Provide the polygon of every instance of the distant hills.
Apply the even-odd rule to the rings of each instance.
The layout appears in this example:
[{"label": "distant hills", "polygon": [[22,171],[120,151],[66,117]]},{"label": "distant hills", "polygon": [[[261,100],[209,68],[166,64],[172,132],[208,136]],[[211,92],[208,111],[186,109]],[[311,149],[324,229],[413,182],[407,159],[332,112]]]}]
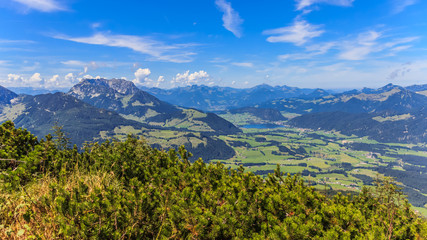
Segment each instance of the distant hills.
[{"label": "distant hills", "polygon": [[301,116],[294,118],[288,122],[292,126],[306,128],[328,130],[335,130],[349,135],[354,134],[358,136],[369,136],[376,140],[386,142],[397,142],[410,143],[427,142],[427,97],[416,93],[402,87],[389,84],[387,86],[377,89],[364,89],[360,91],[353,91],[308,101],[301,99],[284,99],[268,102],[261,105],[263,107],[275,108],[282,111],[293,112],[301,114]]},{"label": "distant hills", "polygon": [[339,131],[345,134],[361,136],[368,136],[379,141],[410,143],[427,142],[427,121],[426,117],[427,97],[427,85],[416,85],[405,87],[389,84],[378,89],[366,88],[334,94],[321,89],[302,89],[285,86],[277,86],[261,85],[247,89],[239,89],[220,87],[195,86],[176,88],[167,90],[154,88],[145,89],[161,99],[173,102],[179,105],[197,107],[215,111],[228,120],[238,125],[273,123],[283,124],[284,121],[288,120],[285,124],[295,127]]},{"label": "distant hills", "polygon": [[[263,84],[247,89],[241,89],[225,87],[211,86],[213,87],[196,85],[185,87],[181,87],[169,89],[149,88],[141,88],[144,90],[152,94],[162,100],[168,102],[172,102],[180,106],[195,108],[207,111],[218,111],[255,105],[267,101],[280,98],[305,97],[311,98],[315,94],[322,94],[315,89],[310,89],[282,86],[277,86],[273,87],[267,84]],[[325,90],[323,95],[328,95]]]},{"label": "distant hills", "polygon": [[285,98],[268,101],[256,106],[263,108],[273,108],[282,111],[297,113],[301,114],[323,112],[333,112],[338,111],[352,113],[379,113],[385,111],[393,111],[396,113],[405,113],[419,110],[426,105],[427,97],[408,90],[399,86],[390,84],[378,89],[362,89],[361,91],[355,90],[333,95],[330,95],[313,99],[293,98]]}]

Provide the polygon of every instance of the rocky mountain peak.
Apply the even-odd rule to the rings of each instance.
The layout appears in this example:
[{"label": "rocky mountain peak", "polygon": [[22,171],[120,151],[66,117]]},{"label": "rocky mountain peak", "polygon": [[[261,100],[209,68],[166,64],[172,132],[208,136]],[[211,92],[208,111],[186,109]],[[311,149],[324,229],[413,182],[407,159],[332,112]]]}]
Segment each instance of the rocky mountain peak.
[{"label": "rocky mountain peak", "polygon": [[70,94],[81,99],[82,97],[86,97],[91,95],[104,94],[113,94],[117,93],[125,95],[131,95],[136,93],[140,91],[133,83],[133,82],[122,79],[109,79],[111,80],[103,79],[84,79],[79,83],[72,87],[70,91]]}]

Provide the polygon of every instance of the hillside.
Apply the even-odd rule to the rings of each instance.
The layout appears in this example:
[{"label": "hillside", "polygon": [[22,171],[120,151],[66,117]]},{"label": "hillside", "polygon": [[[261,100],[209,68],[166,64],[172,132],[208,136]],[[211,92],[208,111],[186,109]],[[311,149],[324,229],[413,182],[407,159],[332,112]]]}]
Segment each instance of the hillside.
[{"label": "hillside", "polygon": [[64,93],[56,93],[54,94],[46,94],[33,96],[23,95],[15,98],[13,104],[3,106],[1,111],[0,120],[2,122],[7,120],[11,120],[15,122],[17,126],[29,129],[40,138],[52,132],[52,127],[55,125],[62,126],[74,143],[80,146],[86,141],[90,141],[101,137],[99,133],[102,131],[112,131],[118,126],[132,126],[140,129],[148,125],[125,119],[118,114],[114,112],[103,109],[99,109],[92,106]]},{"label": "hillside", "polygon": [[125,118],[148,124],[152,126],[168,128],[185,129],[193,131],[217,134],[230,134],[240,132],[239,129],[229,122],[212,113],[206,113],[193,109],[180,108],[166,102],[162,101],[148,93],[137,88],[132,82],[120,79],[113,79],[109,80],[103,79],[85,79],[78,84],[71,88],[68,94],[94,106],[100,108],[108,109],[117,112]]},{"label": "hillside", "polygon": [[245,169],[229,170],[221,164],[205,164],[201,159],[192,164],[188,160],[189,155],[184,148],[167,152],[153,149],[135,138],[129,138],[125,141],[89,145],[82,154],[75,150],[61,147],[62,139],[53,138],[40,143],[28,132],[14,128],[13,123],[8,122],[0,126],[0,145],[16,151],[0,152],[0,158],[15,160],[0,162],[0,237],[4,239],[61,239],[65,238],[86,239],[283,239],[424,239],[427,235],[427,222],[415,214],[392,180],[386,178],[378,181],[375,188],[364,188],[361,193],[354,196],[338,194],[329,198],[305,184],[299,176],[285,176],[278,165],[275,172],[264,179],[251,173],[245,173]]},{"label": "hillside", "polygon": [[335,112],[310,113],[291,119],[288,123],[289,125],[302,128],[306,128],[322,130],[335,130],[347,135],[367,136],[380,142],[421,143],[427,143],[427,111],[424,109],[418,111],[405,114],[395,114],[388,112],[384,112],[380,114],[358,113]]},{"label": "hillside", "polygon": [[[198,155],[191,160],[203,157],[207,160],[214,159],[225,159],[231,157],[235,154],[234,150],[223,142],[210,134],[202,134],[179,130],[172,131],[171,129],[151,125],[124,118],[116,112],[95,107],[65,93],[57,93],[53,94],[45,94],[33,96],[25,95],[21,95],[13,99],[11,104],[4,104],[0,106],[0,123],[11,119],[19,127],[25,128],[31,131],[40,139],[53,132],[53,127],[56,125],[62,128],[70,140],[72,144],[76,144],[80,149],[86,141],[99,140],[97,141],[104,141],[111,138],[117,138],[121,139],[129,134],[133,134],[147,138],[153,146],[166,149],[177,149],[182,145]],[[168,135],[167,141],[163,138]],[[214,121],[211,125],[216,126]]]},{"label": "hillside", "polygon": [[277,86],[273,87],[266,84],[262,84],[248,89],[240,89],[227,87],[209,86],[200,86],[196,85],[185,87],[181,87],[169,89],[149,88],[142,88],[146,91],[164,101],[176,103],[176,105],[193,108],[201,109],[207,111],[221,111],[229,109],[250,106],[271,100],[281,98],[288,98],[302,96],[309,97],[316,94],[316,90],[310,89],[302,89],[294,87],[282,86]]},{"label": "hillside", "polygon": [[17,95],[17,94],[10,90],[1,86],[0,87],[0,104],[9,104],[12,99],[18,96]]}]

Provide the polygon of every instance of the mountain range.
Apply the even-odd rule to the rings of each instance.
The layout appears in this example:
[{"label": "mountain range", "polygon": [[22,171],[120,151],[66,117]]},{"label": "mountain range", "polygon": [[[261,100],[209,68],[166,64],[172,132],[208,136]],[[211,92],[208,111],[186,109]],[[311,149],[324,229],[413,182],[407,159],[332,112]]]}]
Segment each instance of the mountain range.
[{"label": "mountain range", "polygon": [[[208,152],[212,158],[231,157],[234,153],[223,141],[215,136],[221,135],[238,134],[242,131],[232,123],[240,123],[235,119],[246,118],[251,120],[239,122],[246,124],[268,123],[285,124],[293,127],[328,130],[335,130],[347,135],[368,136],[379,141],[408,143],[427,142],[427,97],[423,94],[427,89],[427,85],[415,85],[406,88],[390,84],[377,89],[366,88],[334,94],[321,89],[303,89],[284,86],[275,86],[261,85],[248,89],[240,89],[220,87],[194,86],[166,90],[154,88],[142,90],[129,81],[118,79],[84,79],[65,93],[60,92],[35,95],[18,94],[0,86],[0,121],[13,120],[17,126],[27,128],[41,138],[52,131],[52,125],[62,125],[74,143],[81,145],[86,141],[103,140],[109,137],[117,137],[125,135],[125,128],[131,134],[136,134],[151,139],[156,146],[166,148],[184,145],[190,150],[206,156]],[[216,111],[220,116],[214,113],[195,109],[194,107]],[[163,137],[164,131],[169,131],[170,135],[169,140]],[[177,105],[168,103],[165,98],[172,102]],[[160,97],[154,96],[147,91]]]},{"label": "mountain range", "polygon": [[311,98],[319,94],[319,96],[328,95],[326,91],[322,90],[323,93],[319,92],[318,89],[310,89],[285,86],[276,86],[274,87],[266,84],[262,84],[249,89],[240,89],[227,87],[195,85],[185,87],[181,87],[169,89],[149,88],[141,88],[144,90],[152,94],[162,100],[168,102],[173,102],[177,105],[187,107],[200,109],[206,111],[220,111],[235,108],[250,106],[267,101],[280,98],[305,97]]},{"label": "mountain range", "polygon": [[233,134],[241,131],[234,125],[213,113],[207,113],[194,109],[190,109],[176,106],[166,102],[162,101],[150,94],[137,88],[132,82],[124,80],[118,79],[107,80],[103,79],[85,79],[70,89],[68,94],[96,107],[115,111],[125,118],[158,127],[178,129],[184,129],[193,131],[220,134]]},{"label": "mountain range", "polygon": [[[53,132],[52,127],[55,125],[62,126],[74,145],[82,146],[85,141],[103,141],[110,137],[118,137],[128,134],[135,134],[149,137],[158,148],[177,148],[181,145],[185,145],[189,151],[200,154],[196,157],[204,157],[208,160],[214,158],[225,158],[233,156],[234,150],[214,135],[239,133],[241,130],[229,122],[213,113],[207,113],[194,109],[183,108],[161,101],[155,97],[137,88],[132,82],[116,79],[109,80],[101,79],[86,79],[74,86],[67,94],[62,92],[42,94],[33,96],[29,95],[18,95],[4,87],[0,88],[0,123],[10,119],[15,122],[16,126],[26,128],[40,138]],[[159,131],[169,131],[172,135],[167,142],[163,141]]]}]

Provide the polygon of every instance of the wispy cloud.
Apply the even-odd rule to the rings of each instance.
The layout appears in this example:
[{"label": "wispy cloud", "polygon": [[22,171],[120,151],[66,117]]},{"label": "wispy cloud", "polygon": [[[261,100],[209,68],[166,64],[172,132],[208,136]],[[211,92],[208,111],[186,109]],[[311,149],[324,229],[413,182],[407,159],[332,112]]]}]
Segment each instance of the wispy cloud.
[{"label": "wispy cloud", "polygon": [[403,45],[414,41],[418,39],[418,37],[409,37],[390,40],[382,39],[386,37],[380,32],[374,31],[370,31],[359,34],[356,40],[350,41],[343,41],[340,45],[340,51],[339,58],[345,60],[363,60],[367,58],[369,54],[375,53],[382,52],[386,50],[395,51],[401,51],[409,48],[408,45]]},{"label": "wispy cloud", "polygon": [[224,0],[215,0],[215,3],[221,12],[223,12],[223,18],[222,16],[223,24],[224,28],[225,28],[231,32],[237,37],[240,38],[242,35],[242,30],[241,25],[243,22],[243,20],[235,10],[231,7],[231,3]]},{"label": "wispy cloud", "polygon": [[297,4],[296,6],[297,10],[302,10],[305,8],[309,7],[314,4],[321,4],[319,3],[326,4],[340,6],[347,7],[352,6],[352,3],[356,0],[296,0]]},{"label": "wispy cloud", "polygon": [[234,62],[230,64],[241,67],[247,67],[251,68],[254,67],[254,64],[250,62]]},{"label": "wispy cloud", "polygon": [[66,11],[67,9],[61,2],[54,0],[12,0],[19,3],[25,6],[30,9],[32,9],[43,12],[51,12],[62,11]]},{"label": "wispy cloud", "polygon": [[400,67],[392,71],[387,78],[387,79],[394,80],[398,78],[402,78],[408,73],[411,71],[411,63],[409,62],[402,64]]},{"label": "wispy cloud", "polygon": [[186,50],[190,47],[194,46],[196,44],[167,44],[161,41],[155,40],[150,37],[127,35],[117,35],[105,33],[97,33],[88,37],[71,37],[64,35],[59,35],[53,36],[54,38],[81,43],[106,46],[128,48],[140,53],[146,54],[152,57],[150,60],[180,63],[190,62],[193,61],[192,57],[196,53]]},{"label": "wispy cloud", "polygon": [[319,36],[323,34],[325,30],[321,30],[321,25],[313,25],[304,20],[295,20],[294,24],[290,26],[274,29],[264,31],[263,34],[268,35],[274,35],[267,38],[267,41],[272,43],[281,42],[287,42],[292,43],[298,46],[300,46],[304,44],[311,39]]},{"label": "wispy cloud", "polygon": [[395,14],[399,13],[403,11],[408,7],[417,3],[419,1],[417,0],[393,0],[393,2],[392,13]]},{"label": "wispy cloud", "polygon": [[374,31],[368,31],[370,32],[360,33],[356,41],[353,41],[345,43],[343,47],[344,48],[340,54],[339,55],[340,58],[346,60],[360,60],[364,59],[367,55],[371,53],[379,50],[377,44],[376,40],[381,37],[381,33]]},{"label": "wispy cloud", "polygon": [[293,60],[301,60],[310,59],[316,56],[325,54],[326,53],[331,49],[337,46],[337,42],[325,42],[327,43],[316,44],[310,45],[305,47],[306,52],[301,53],[287,54],[280,55],[279,54],[278,59],[282,61]]}]

